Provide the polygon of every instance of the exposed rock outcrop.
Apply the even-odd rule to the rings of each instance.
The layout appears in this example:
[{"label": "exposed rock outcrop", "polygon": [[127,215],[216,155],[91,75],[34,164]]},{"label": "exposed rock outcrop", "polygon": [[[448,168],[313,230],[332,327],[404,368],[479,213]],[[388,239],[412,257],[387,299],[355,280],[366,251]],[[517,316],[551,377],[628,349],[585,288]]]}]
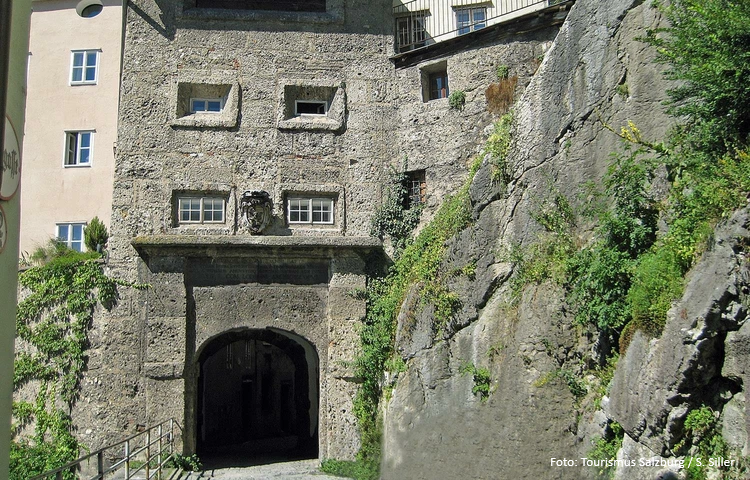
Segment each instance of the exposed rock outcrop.
[{"label": "exposed rock outcrop", "polygon": [[[746,242],[750,234],[750,212],[746,209],[737,212],[732,218],[718,227],[709,249],[689,275],[683,296],[670,310],[664,332],[658,340],[650,340],[638,332],[619,363],[612,386],[607,413],[624,427],[629,443],[637,442],[663,458],[675,457],[675,446],[683,436],[683,425],[689,411],[705,405],[722,412],[723,437],[735,448],[747,453],[747,425],[744,413],[745,398],[743,386],[747,384],[747,367],[750,363],[749,337],[750,329],[745,321],[747,316],[747,293],[750,286],[750,271],[747,264]],[[651,474],[635,476],[632,468],[621,468],[620,478],[652,478]],[[624,459],[637,460],[641,453],[636,449],[628,449],[620,455]]]},{"label": "exposed rock outcrop", "polygon": [[[399,337],[397,347],[407,360],[407,371],[399,377],[386,411],[383,478],[594,478],[599,469],[583,466],[581,458],[592,448],[591,436],[600,435],[608,420],[600,413],[577,416],[574,373],[581,374],[582,366],[590,357],[594,341],[575,328],[562,300],[562,292],[548,284],[527,289],[516,309],[507,305],[510,268],[502,254],[511,244],[535,242],[540,228],[531,216],[556,191],[575,203],[586,181],[601,179],[610,161],[610,153],[620,150],[619,138],[604,127],[603,123],[617,127],[632,120],[649,138],[662,139],[673,121],[662,111],[667,85],[649,47],[635,39],[662,22],[659,12],[646,2],[628,0],[606,2],[579,0],[570,12],[555,41],[515,109],[515,126],[509,161],[512,179],[506,186],[492,180],[492,166],[484,164],[477,174],[470,190],[475,222],[450,245],[446,262],[448,270],[476,262],[476,280],[457,278],[450,286],[462,299],[462,310],[442,335],[429,331],[428,310],[416,315],[416,331]],[[472,375],[459,373],[466,363],[490,369],[493,392],[485,403],[472,394]],[[556,465],[552,458],[574,462],[566,467]]]}]

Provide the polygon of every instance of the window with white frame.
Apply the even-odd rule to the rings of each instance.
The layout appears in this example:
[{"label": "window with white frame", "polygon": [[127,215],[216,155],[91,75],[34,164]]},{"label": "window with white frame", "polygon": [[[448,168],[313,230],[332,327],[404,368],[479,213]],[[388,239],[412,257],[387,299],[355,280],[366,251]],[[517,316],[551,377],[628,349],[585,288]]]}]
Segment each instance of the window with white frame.
[{"label": "window with white frame", "polygon": [[211,196],[181,196],[177,198],[178,224],[225,223],[225,199],[221,197]]},{"label": "window with white frame", "polygon": [[56,225],[56,237],[57,241],[76,251],[82,252],[84,248],[84,229],[86,225],[85,223],[60,223]]},{"label": "window with white frame", "polygon": [[93,155],[93,141],[94,131],[71,131],[65,133],[66,142],[64,164],[66,166],[90,166]]},{"label": "window with white frame", "polygon": [[289,224],[315,224],[330,225],[334,223],[334,200],[330,198],[291,197],[287,199],[287,216]]},{"label": "window with white frame", "polygon": [[98,64],[99,50],[82,50],[78,51],[72,51],[71,60],[71,85],[96,84],[98,75]]},{"label": "window with white frame", "polygon": [[478,7],[476,8],[464,8],[456,10],[456,18],[458,33],[460,35],[486,27],[486,7]]},{"label": "window with white frame", "polygon": [[224,103],[223,98],[190,98],[190,113],[221,113],[223,109]]}]

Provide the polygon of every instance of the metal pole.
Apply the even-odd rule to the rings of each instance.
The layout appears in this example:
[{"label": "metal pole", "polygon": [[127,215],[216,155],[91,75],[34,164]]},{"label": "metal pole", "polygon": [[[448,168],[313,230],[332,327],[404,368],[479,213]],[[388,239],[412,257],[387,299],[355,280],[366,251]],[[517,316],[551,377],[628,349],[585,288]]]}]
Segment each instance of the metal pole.
[{"label": "metal pole", "polygon": [[150,461],[151,457],[150,448],[151,447],[150,436],[151,429],[149,428],[146,432],[146,465],[145,469],[146,475],[146,480],[150,480]]},{"label": "metal pole", "polygon": [[162,476],[162,470],[161,466],[162,458],[162,424],[158,424],[158,432],[159,438],[158,447],[157,462],[158,460],[157,480],[161,480]]},{"label": "metal pole", "polygon": [[129,465],[130,461],[130,441],[126,439],[125,444],[125,479],[128,480],[130,479],[130,469]]},{"label": "metal pole", "polygon": [[103,451],[99,451],[97,454],[97,466],[98,480],[102,480],[104,476],[104,466],[103,455]]}]

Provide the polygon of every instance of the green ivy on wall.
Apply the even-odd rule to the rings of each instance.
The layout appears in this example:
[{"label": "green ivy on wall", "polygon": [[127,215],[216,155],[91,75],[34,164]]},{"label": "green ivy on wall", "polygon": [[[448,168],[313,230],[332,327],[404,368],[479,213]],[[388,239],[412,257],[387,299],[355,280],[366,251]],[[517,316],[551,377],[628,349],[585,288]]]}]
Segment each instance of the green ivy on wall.
[{"label": "green ivy on wall", "polygon": [[[97,303],[109,309],[117,301],[117,286],[147,287],[111,278],[104,273],[100,254],[78,252],[57,248],[48,263],[30,268],[19,275],[19,283],[26,292],[18,306],[16,323],[17,345],[14,373],[14,391],[36,389],[35,401],[14,401],[10,469],[10,480],[23,479],[60,466],[77,458],[82,446],[74,436],[70,413],[79,393],[81,380],[88,360],[86,350],[89,346],[88,336]],[[33,425],[34,434],[29,438],[23,434],[25,428]]]}]

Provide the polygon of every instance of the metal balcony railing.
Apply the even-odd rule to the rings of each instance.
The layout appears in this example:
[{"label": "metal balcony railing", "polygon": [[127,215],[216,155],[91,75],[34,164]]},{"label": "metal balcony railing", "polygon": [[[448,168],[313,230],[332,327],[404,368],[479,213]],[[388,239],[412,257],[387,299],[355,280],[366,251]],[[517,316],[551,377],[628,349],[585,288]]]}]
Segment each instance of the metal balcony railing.
[{"label": "metal balcony railing", "polygon": [[483,3],[477,0],[414,0],[408,1],[394,0],[393,11],[395,22],[395,52],[402,53],[442,41],[543,9],[561,2],[561,0],[498,0]]},{"label": "metal balcony railing", "polygon": [[[166,464],[174,455],[175,428],[182,429],[174,419],[169,419],[118,442],[111,444],[80,458],[75,461],[58,468],[33,477],[28,480],[63,480],[67,478],[98,480],[108,479],[127,480],[139,478],[162,480]],[[107,458],[116,459],[108,466]]]}]

